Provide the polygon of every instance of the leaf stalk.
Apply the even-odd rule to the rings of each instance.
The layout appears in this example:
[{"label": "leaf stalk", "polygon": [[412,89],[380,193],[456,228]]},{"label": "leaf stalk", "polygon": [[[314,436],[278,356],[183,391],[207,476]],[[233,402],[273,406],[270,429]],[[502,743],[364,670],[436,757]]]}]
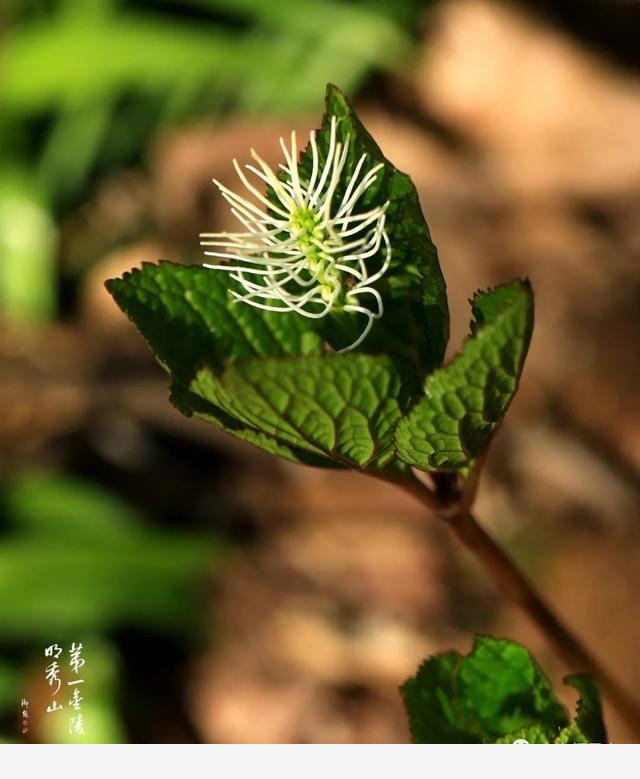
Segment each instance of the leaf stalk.
[{"label": "leaf stalk", "polygon": [[522,609],[543,634],[558,656],[573,673],[590,673],[599,682],[603,695],[618,713],[635,736],[640,740],[640,706],[552,609],[514,562],[478,522],[471,510],[477,477],[463,481],[454,474],[433,473],[433,490],[417,478],[393,479],[394,483],[417,498],[428,510],[430,515],[442,520],[457,538],[481,563],[493,579],[499,591]]}]

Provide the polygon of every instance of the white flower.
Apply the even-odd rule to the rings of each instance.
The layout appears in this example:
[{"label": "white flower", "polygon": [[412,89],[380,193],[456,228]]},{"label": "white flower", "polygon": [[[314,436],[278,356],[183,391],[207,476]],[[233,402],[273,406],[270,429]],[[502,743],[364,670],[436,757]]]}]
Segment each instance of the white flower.
[{"label": "white flower", "polygon": [[279,312],[295,312],[308,318],[321,318],[334,309],[366,316],[365,328],[356,341],[339,351],[345,352],[355,348],[365,339],[374,321],[383,315],[383,299],[372,285],[388,270],[392,249],[384,226],[388,203],[365,210],[359,205],[364,193],[371,187],[383,165],[379,163],[367,169],[368,154],[362,154],[345,185],[339,203],[335,197],[348,156],[349,138],[342,142],[337,140],[337,118],[331,117],[328,151],[321,170],[315,131],[310,134],[312,161],[309,178],[299,169],[295,133],[291,133],[290,148],[280,139],[285,161],[279,168],[285,173],[282,181],[253,149],[250,154],[259,166],[245,165],[246,170],[272,189],[277,199],[270,199],[251,182],[236,160],[234,165],[240,179],[254,199],[246,199],[214,180],[235,216],[245,228],[244,232],[202,233],[202,246],[215,247],[204,254],[226,260],[223,264],[205,264],[207,268],[225,271],[242,286],[244,294],[230,290],[235,299],[261,309]]}]

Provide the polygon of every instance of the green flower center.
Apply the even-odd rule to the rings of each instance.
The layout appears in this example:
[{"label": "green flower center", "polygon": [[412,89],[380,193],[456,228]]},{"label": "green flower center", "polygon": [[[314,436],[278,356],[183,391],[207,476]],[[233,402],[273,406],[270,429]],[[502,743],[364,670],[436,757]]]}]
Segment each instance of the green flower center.
[{"label": "green flower center", "polygon": [[309,277],[315,277],[321,289],[321,295],[325,300],[329,300],[335,292],[336,288],[341,289],[341,274],[332,269],[330,256],[322,248],[327,236],[326,232],[320,223],[321,217],[314,209],[306,207],[299,207],[293,213],[291,219],[291,227],[299,247],[306,257]]},{"label": "green flower center", "polygon": [[314,209],[306,207],[299,207],[293,212],[291,220],[291,225],[294,232],[297,233],[297,238],[300,248],[309,249],[316,247],[316,242],[322,242],[325,237],[325,232],[320,224],[320,216]]}]

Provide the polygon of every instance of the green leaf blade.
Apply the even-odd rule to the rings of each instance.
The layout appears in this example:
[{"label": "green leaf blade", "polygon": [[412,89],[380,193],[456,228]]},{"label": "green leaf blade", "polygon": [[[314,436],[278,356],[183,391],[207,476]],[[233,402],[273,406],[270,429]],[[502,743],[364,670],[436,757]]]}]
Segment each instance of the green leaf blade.
[{"label": "green leaf blade", "polygon": [[172,376],[172,403],[182,414],[200,418],[268,452],[296,462],[303,462],[318,466],[333,466],[326,458],[313,456],[285,445],[265,433],[241,422],[224,410],[228,400],[215,375],[211,375],[205,399],[191,392],[189,387],[200,366],[209,365],[220,371],[228,360],[256,357],[322,353],[321,338],[308,329],[308,320],[295,316],[289,317],[234,303],[228,289],[233,287],[225,275],[199,266],[188,266],[163,261],[157,265],[146,263],[139,269],[107,282],[106,286],[118,305],[130,318],[147,342],[159,362]]},{"label": "green leaf blade", "polygon": [[579,698],[574,721],[567,731],[568,737],[572,737],[577,740],[568,743],[608,743],[608,738],[604,722],[599,691],[595,680],[587,674],[578,674],[565,677],[564,682],[579,692]]},{"label": "green leaf blade", "polygon": [[[423,663],[416,675],[401,688],[408,714],[413,738],[417,743],[488,743],[502,736],[542,722],[551,734],[569,723],[565,710],[555,698],[550,682],[526,649],[512,641],[477,636],[470,655],[452,660],[452,653],[436,656]],[[456,741],[445,740],[454,736]]]},{"label": "green leaf blade", "polygon": [[206,363],[219,367],[228,359],[262,356],[321,353],[322,345],[319,336],[312,334],[305,318],[261,311],[246,305],[236,304],[228,291],[236,288],[227,275],[196,265],[183,265],[164,261],[156,265],[147,263],[120,278],[108,281],[106,285],[116,302],[134,323],[158,358],[175,376],[191,378],[195,365]]},{"label": "green leaf blade", "polygon": [[433,656],[422,664],[415,675],[405,682],[401,690],[408,716],[413,742],[418,743],[485,743],[510,744],[522,739],[531,744],[607,743],[598,689],[593,679],[586,675],[567,677],[564,681],[579,691],[580,698],[575,719],[571,722],[565,709],[557,699],[549,679],[527,649],[513,641],[477,635],[472,651],[466,656],[451,652]]},{"label": "green leaf blade", "polygon": [[533,325],[533,297],[529,283],[517,281],[477,295],[473,302],[474,321],[471,335],[465,343],[462,352],[450,363],[427,377],[423,396],[399,423],[396,430],[396,444],[399,457],[410,465],[427,470],[464,471],[470,467],[474,459],[482,453],[501,422],[516,391],[529,344]]},{"label": "green leaf blade", "polygon": [[473,651],[461,664],[457,679],[460,696],[459,710],[463,711],[466,721],[471,722],[487,737],[494,738],[506,732],[510,732],[535,722],[541,721],[551,728],[559,728],[567,722],[567,713],[555,697],[550,681],[538,665],[528,650],[515,642],[480,636],[475,639]]},{"label": "green leaf blade", "polygon": [[453,682],[462,657],[458,652],[453,651],[434,656],[422,664],[415,676],[410,678],[402,685],[401,690],[408,716],[413,743],[481,743],[481,739],[461,722],[455,709]]},{"label": "green leaf blade", "polygon": [[172,402],[184,414],[199,417],[267,451],[293,461],[328,466],[385,468],[393,458],[393,427],[409,403],[409,388],[417,389],[412,373],[386,357],[350,354],[326,355],[319,337],[307,328],[308,319],[261,311],[232,302],[222,275],[204,268],[164,263],[146,266],[106,285],[120,306],[129,315],[173,379]]},{"label": "green leaf blade", "polygon": [[192,387],[197,383],[202,385],[200,391],[196,393],[177,384],[173,385],[170,398],[175,408],[186,416],[202,420],[266,452],[280,457],[291,462],[304,464],[315,467],[339,467],[336,463],[324,457],[285,444],[273,437],[238,420],[213,403],[204,399],[208,396],[218,396],[222,391],[215,376],[207,370],[201,370],[192,383]]},{"label": "green leaf blade", "polygon": [[394,363],[387,357],[351,354],[318,357],[314,356],[291,359],[267,359],[238,361],[230,364],[216,380],[210,368],[200,371],[191,386],[191,391],[203,399],[220,405],[228,414],[284,444],[320,457],[330,458],[347,467],[370,468],[385,468],[393,458],[393,428],[409,401],[406,384]]}]

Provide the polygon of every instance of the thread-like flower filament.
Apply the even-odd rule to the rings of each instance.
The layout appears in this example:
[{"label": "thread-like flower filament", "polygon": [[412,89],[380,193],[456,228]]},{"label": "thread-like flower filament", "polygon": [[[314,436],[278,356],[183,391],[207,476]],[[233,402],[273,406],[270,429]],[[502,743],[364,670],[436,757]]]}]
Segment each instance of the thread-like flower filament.
[{"label": "thread-like flower filament", "polygon": [[[294,312],[309,318],[322,318],[334,309],[363,315],[366,321],[362,333],[354,342],[339,351],[346,352],[358,347],[367,336],[375,320],[384,314],[382,297],[372,285],[384,275],[390,264],[392,248],[384,225],[389,202],[368,209],[362,206],[363,196],[376,180],[384,164],[367,165],[368,154],[361,155],[348,180],[344,181],[349,149],[349,136],[342,143],[337,136],[338,119],[331,117],[327,154],[321,162],[315,130],[310,134],[311,170],[305,174],[299,166],[295,132],[291,133],[290,147],[280,138],[284,158],[279,175],[252,149],[251,155],[255,163],[242,167],[234,160],[235,170],[251,197],[242,197],[214,179],[234,215],[244,228],[243,232],[202,233],[200,237],[206,255],[224,260],[218,264],[204,264],[207,268],[225,271],[241,286],[242,292],[230,290],[236,300],[267,311]],[[262,189],[271,188],[271,198]]]}]

